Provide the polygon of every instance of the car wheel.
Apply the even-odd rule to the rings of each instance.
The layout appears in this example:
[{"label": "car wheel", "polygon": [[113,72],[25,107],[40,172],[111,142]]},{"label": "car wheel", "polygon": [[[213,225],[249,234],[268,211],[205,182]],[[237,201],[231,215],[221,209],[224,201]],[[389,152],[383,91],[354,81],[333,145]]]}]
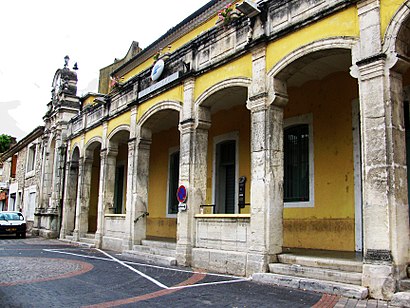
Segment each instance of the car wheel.
[{"label": "car wheel", "polygon": [[21,238],[26,238],[26,233],[24,232],[25,233],[21,233]]}]

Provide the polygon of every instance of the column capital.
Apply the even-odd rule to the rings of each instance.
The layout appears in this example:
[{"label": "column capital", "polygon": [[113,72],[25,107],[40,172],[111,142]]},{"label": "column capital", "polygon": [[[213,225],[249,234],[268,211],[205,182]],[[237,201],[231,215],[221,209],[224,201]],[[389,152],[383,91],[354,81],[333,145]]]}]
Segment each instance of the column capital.
[{"label": "column capital", "polygon": [[267,103],[268,93],[264,92],[266,93],[261,93],[248,98],[246,105],[247,109],[248,109],[252,112],[255,112],[265,110],[267,109]]}]

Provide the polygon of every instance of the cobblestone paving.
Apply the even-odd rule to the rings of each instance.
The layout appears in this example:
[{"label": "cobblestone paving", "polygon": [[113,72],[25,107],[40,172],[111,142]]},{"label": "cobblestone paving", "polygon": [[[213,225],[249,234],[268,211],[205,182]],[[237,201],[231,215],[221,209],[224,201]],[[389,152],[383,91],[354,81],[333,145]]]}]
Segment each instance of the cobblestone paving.
[{"label": "cobblestone paving", "polygon": [[1,270],[7,272],[7,275],[2,275],[1,277],[0,286],[6,286],[50,280],[55,279],[67,278],[72,276],[79,275],[91,270],[93,267],[91,264],[80,261],[72,260],[66,260],[47,258],[14,257],[13,257],[0,257]]}]

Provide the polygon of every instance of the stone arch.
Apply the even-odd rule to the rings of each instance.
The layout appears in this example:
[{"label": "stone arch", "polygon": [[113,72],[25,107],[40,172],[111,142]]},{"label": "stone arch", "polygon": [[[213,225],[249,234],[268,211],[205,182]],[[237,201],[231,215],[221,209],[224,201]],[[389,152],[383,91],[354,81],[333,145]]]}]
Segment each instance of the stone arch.
[{"label": "stone arch", "polygon": [[269,98],[268,102],[278,105],[285,105],[288,99],[287,94],[287,81],[304,67],[317,61],[319,61],[323,58],[329,56],[336,56],[345,53],[350,53],[349,60],[351,75],[355,75],[355,66],[351,63],[356,63],[358,48],[358,39],[353,37],[334,37],[312,42],[298,48],[288,54],[272,67],[268,72],[268,86]]},{"label": "stone arch", "polygon": [[[80,156],[81,158],[81,151],[80,147],[78,143],[76,143],[76,145],[75,143],[70,151],[69,159],[70,161],[77,160],[77,162]],[[78,150],[78,153],[79,157],[75,157],[76,150]]]},{"label": "stone arch", "polygon": [[218,83],[210,87],[203,92],[197,99],[195,103],[196,108],[197,107],[202,106],[205,101],[211,96],[216,93],[222,90],[232,87],[243,87],[247,88],[251,85],[251,80],[249,78],[241,77],[237,77],[239,78],[234,78],[225,80]]},{"label": "stone arch", "polygon": [[112,139],[116,134],[122,131],[130,132],[130,126],[127,124],[123,124],[118,126],[114,129],[113,129],[107,137],[107,139],[108,141]]},{"label": "stone arch", "polygon": [[334,37],[313,42],[295,49],[294,51],[288,54],[283,58],[275,65],[270,69],[267,75],[270,77],[275,77],[282,71],[292,63],[306,55],[321,51],[324,51],[334,49],[351,49],[353,54],[352,58],[356,58],[356,46],[358,42],[358,39],[351,37]]},{"label": "stone arch", "polygon": [[401,6],[394,15],[386,29],[382,44],[383,44],[383,50],[386,52],[390,51],[391,52],[400,52],[400,47],[401,46],[397,46],[397,41],[399,37],[404,25],[408,19],[410,15],[410,9],[409,11],[410,4],[410,0],[406,0]]},{"label": "stone arch", "polygon": [[388,58],[387,60],[390,68],[394,68],[397,72],[404,73],[406,72],[410,65],[409,61],[407,60],[410,56],[410,11],[409,9],[410,5],[410,0],[403,3],[391,20],[386,30],[382,43],[382,50],[387,54]]},{"label": "stone arch", "polygon": [[147,121],[151,116],[160,111],[167,110],[167,109],[174,110],[180,113],[182,109],[181,102],[177,101],[167,100],[169,101],[163,101],[159,103],[156,104],[148,109],[141,117],[137,122],[138,126],[142,127]]},{"label": "stone arch", "polygon": [[97,148],[98,144],[101,146],[102,146],[103,142],[102,143],[102,139],[100,136],[97,136],[93,137],[89,140],[87,142],[84,148],[84,156],[88,156],[87,157],[91,155],[92,158],[92,153],[96,146]]}]

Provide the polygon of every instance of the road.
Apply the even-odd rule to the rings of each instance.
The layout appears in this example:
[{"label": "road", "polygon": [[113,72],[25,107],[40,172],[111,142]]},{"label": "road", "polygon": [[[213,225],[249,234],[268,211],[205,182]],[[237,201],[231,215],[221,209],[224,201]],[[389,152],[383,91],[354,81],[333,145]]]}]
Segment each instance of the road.
[{"label": "road", "polygon": [[317,303],[316,307],[329,307],[331,302],[336,303],[338,298],[311,292],[255,283],[243,277],[233,277],[193,271],[191,269],[178,267],[170,268],[155,266],[134,261],[128,261],[116,253],[79,247],[58,241],[34,237],[23,239],[16,239],[9,237],[0,237],[0,307],[173,307],[311,307]]}]

